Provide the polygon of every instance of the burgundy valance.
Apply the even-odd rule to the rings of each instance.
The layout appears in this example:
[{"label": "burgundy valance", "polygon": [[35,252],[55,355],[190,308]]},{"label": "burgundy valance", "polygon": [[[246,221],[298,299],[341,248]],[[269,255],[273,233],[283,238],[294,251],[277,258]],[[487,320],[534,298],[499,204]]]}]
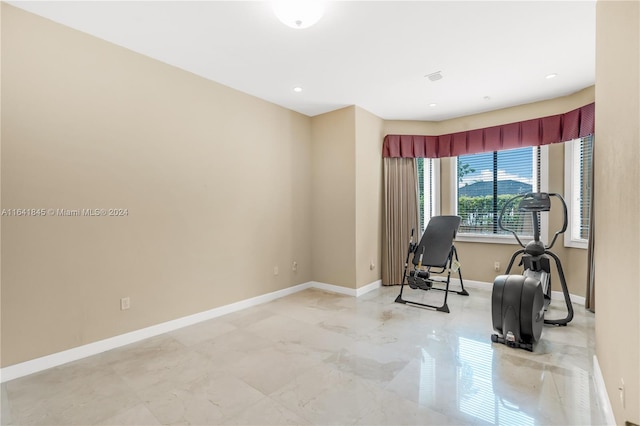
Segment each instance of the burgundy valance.
[{"label": "burgundy valance", "polygon": [[437,136],[397,135],[387,135],[384,140],[383,147],[383,157],[421,158],[419,157],[433,158],[448,157],[469,154],[530,146],[537,146],[563,142],[593,134],[594,130],[595,104],[591,103],[580,108],[561,114],[485,128]]}]

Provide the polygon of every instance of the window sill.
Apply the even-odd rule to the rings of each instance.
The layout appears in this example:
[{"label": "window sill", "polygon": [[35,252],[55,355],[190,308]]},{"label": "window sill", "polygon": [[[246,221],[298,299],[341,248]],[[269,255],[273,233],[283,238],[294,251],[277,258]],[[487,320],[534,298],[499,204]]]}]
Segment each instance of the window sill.
[{"label": "window sill", "polygon": [[[458,233],[454,241],[466,242],[481,243],[502,244],[519,245],[514,236],[504,235],[472,234],[466,233]],[[532,237],[520,237],[521,241],[525,244],[532,240]]]},{"label": "window sill", "polygon": [[586,250],[588,249],[588,241],[584,240],[579,240],[565,239],[564,243],[564,247],[570,248],[574,248]]}]

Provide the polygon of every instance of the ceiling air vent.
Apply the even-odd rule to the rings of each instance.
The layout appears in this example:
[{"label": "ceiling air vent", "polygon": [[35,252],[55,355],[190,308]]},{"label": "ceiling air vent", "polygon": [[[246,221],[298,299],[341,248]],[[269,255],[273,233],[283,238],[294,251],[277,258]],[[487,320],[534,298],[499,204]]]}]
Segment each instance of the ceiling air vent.
[{"label": "ceiling air vent", "polygon": [[440,70],[436,72],[432,73],[426,75],[425,77],[427,77],[430,81],[434,82],[443,78],[443,77]]}]

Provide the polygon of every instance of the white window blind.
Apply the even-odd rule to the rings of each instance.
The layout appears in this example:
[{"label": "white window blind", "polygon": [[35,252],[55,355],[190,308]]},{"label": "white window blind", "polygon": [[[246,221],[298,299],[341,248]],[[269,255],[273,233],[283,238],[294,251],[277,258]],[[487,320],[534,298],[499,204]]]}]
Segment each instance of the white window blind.
[{"label": "white window blind", "polygon": [[565,191],[569,212],[569,230],[565,235],[565,245],[569,246],[586,248],[589,235],[589,228],[591,204],[593,161],[593,135],[567,142],[565,146]]},{"label": "white window blind", "polygon": [[439,160],[430,158],[417,158],[419,202],[420,227],[423,232],[431,217],[439,214],[439,194],[440,190],[439,175]]},{"label": "white window blind", "polygon": [[[539,191],[541,175],[540,168],[540,150],[536,146],[516,149],[459,156],[457,160],[457,213],[462,219],[459,234],[494,235],[509,234],[498,227],[498,218],[504,205],[516,195]],[[505,212],[503,223],[517,232],[519,236],[529,237],[533,235],[533,228],[531,214],[518,212],[518,202],[511,205]]]}]

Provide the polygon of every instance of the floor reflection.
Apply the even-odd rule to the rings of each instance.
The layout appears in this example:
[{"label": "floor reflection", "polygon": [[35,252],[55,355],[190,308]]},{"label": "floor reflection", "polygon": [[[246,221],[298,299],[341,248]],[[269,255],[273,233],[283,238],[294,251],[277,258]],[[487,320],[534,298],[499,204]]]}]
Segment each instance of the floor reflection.
[{"label": "floor reflection", "polygon": [[592,424],[591,407],[594,396],[589,373],[579,368],[567,369],[539,362],[530,358],[535,355],[497,346],[491,343],[459,336],[452,343],[433,335],[429,336],[428,343],[421,348],[418,403],[440,411],[470,424],[523,425],[545,424],[550,419],[561,419],[568,424]]},{"label": "floor reflection", "polygon": [[499,395],[498,389],[494,387],[494,376],[493,372],[494,362],[494,356],[491,344],[460,337],[458,341],[459,358],[458,376],[459,384],[459,408],[461,412],[477,418],[492,424],[505,424],[534,425],[533,418],[522,412],[517,405],[511,401],[504,395]]}]

